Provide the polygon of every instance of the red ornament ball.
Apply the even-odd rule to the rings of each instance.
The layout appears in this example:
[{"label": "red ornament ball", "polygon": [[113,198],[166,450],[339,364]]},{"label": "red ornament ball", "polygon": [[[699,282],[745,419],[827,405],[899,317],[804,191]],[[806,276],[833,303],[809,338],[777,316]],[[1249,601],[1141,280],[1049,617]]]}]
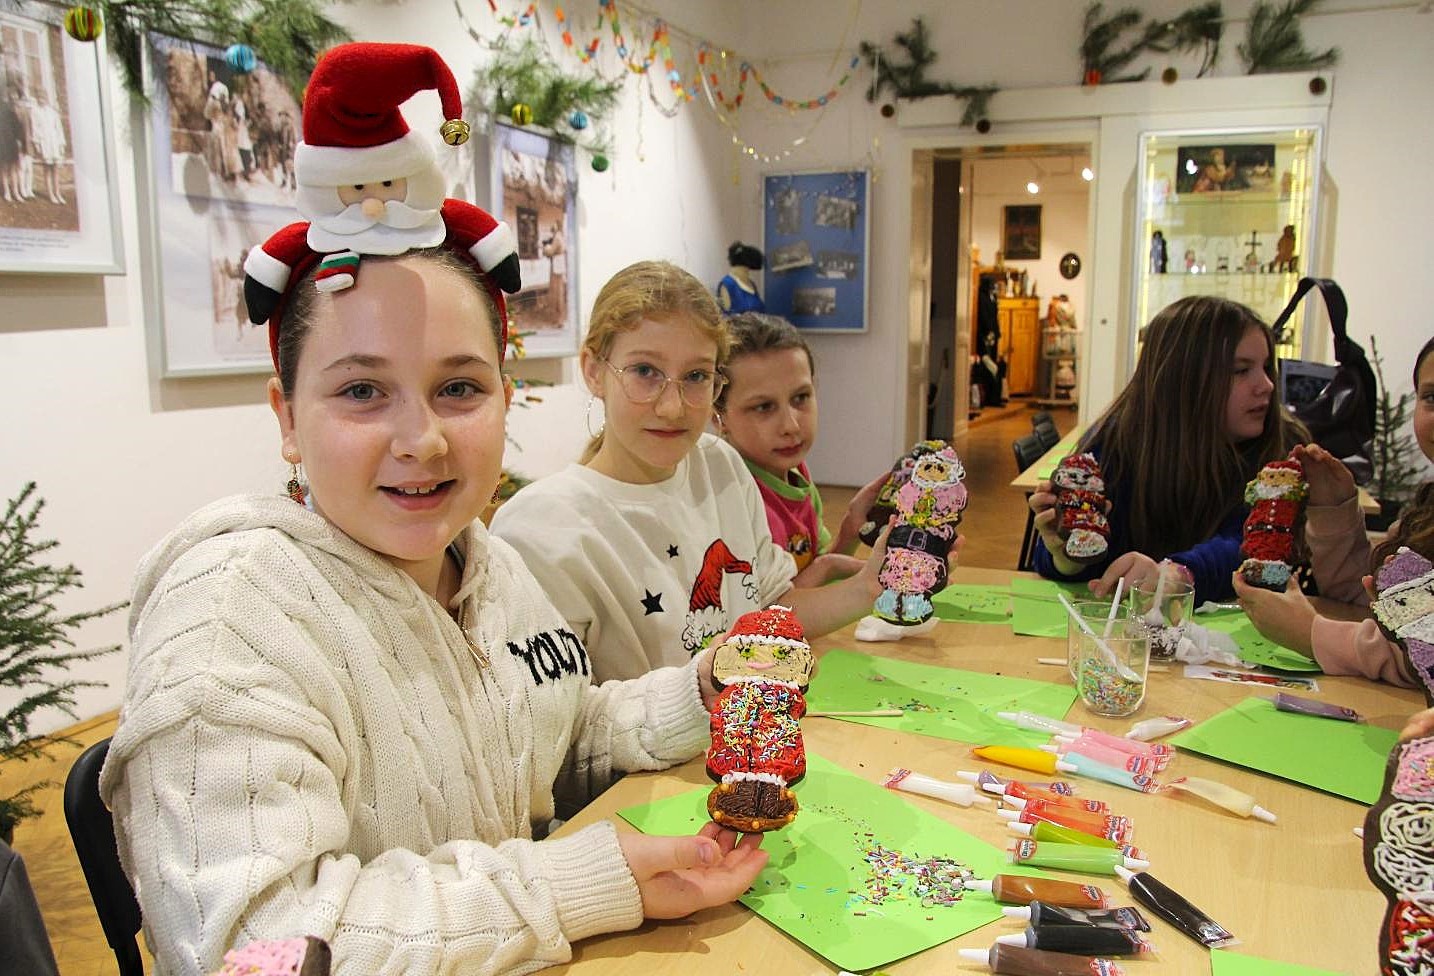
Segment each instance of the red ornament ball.
[{"label": "red ornament ball", "polygon": [[1101,84],[1102,78],[1102,73],[1097,69],[1092,68],[1086,71],[1083,80],[1083,84],[1089,86],[1093,86]]},{"label": "red ornament ball", "polygon": [[1162,82],[1167,85],[1172,85],[1177,81],[1179,76],[1176,68],[1172,67],[1167,67],[1162,73],[1161,78]]},{"label": "red ornament ball", "polygon": [[889,103],[887,103],[882,105],[879,111],[883,118],[890,118],[894,116],[895,112],[895,106]]},{"label": "red ornament ball", "polygon": [[1321,76],[1316,76],[1311,78],[1308,84],[1308,89],[1312,95],[1318,96],[1324,94],[1328,87],[1327,81]]},{"label": "red ornament ball", "polygon": [[68,10],[64,19],[64,28],[67,34],[79,42],[93,42],[100,37],[103,31],[103,22],[99,13],[95,10],[81,6],[76,6]]}]

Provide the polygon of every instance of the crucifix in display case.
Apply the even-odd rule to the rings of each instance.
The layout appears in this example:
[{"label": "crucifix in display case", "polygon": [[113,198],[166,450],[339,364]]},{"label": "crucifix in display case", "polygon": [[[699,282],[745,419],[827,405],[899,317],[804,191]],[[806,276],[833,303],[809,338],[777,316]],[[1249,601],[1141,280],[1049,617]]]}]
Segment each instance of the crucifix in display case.
[{"label": "crucifix in display case", "polygon": [[1256,230],[1252,230],[1250,240],[1243,242],[1249,245],[1250,249],[1245,257],[1243,270],[1250,272],[1257,271],[1260,263],[1257,249],[1259,244],[1258,233]]}]

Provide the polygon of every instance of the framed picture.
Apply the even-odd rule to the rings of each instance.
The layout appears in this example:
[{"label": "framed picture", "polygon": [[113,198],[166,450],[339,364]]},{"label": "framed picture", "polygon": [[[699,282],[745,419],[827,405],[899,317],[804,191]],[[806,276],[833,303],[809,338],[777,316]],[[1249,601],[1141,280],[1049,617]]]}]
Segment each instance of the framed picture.
[{"label": "framed picture", "polygon": [[243,295],[243,264],[249,249],[296,219],[293,159],[301,111],[291,91],[262,63],[245,75],[232,70],[221,49],[151,34],[146,50],[148,89],[151,93],[147,148],[151,273],[146,285],[151,321],[161,330],[166,377],[269,371],[272,367],[266,326],[251,324]]},{"label": "framed picture", "polygon": [[1180,194],[1214,192],[1273,191],[1275,187],[1275,144],[1235,144],[1230,145],[1181,146],[1177,148],[1175,191]]},{"label": "framed picture", "polygon": [[1041,205],[1010,205],[1003,208],[1002,248],[1005,260],[1038,260],[1041,255]]},{"label": "framed picture", "polygon": [[490,211],[511,226],[517,240],[522,282],[521,291],[507,299],[512,329],[523,337],[525,354],[528,358],[565,356],[577,353],[579,312],[577,298],[576,204],[577,182],[574,145],[537,131],[495,122],[490,134],[489,180],[491,184]]},{"label": "framed picture", "polygon": [[82,43],[67,36],[61,26],[65,8],[23,0],[0,6],[0,272],[116,274],[124,271],[115,166],[108,140],[113,128],[108,101],[103,43]]},{"label": "framed picture", "polygon": [[869,210],[869,174],[865,169],[766,175],[763,186],[763,243],[767,272],[764,278],[766,308],[770,313],[781,315],[803,330],[814,332],[864,332],[867,325]]}]

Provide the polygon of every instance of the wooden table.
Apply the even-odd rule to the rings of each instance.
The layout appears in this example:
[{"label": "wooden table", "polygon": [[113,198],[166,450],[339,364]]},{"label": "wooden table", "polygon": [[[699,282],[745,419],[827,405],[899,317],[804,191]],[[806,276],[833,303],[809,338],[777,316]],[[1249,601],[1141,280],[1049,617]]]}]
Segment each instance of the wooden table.
[{"label": "wooden table", "polygon": [[[1367,812],[1360,804],[1185,752],[1171,769],[1173,773],[1206,776],[1250,793],[1280,818],[1277,826],[1240,818],[1197,800],[1145,795],[1081,780],[1082,794],[1103,799],[1136,822],[1135,841],[1153,861],[1151,871],[1239,936],[1237,952],[1344,973],[1376,973],[1376,936],[1386,902],[1363,874],[1361,841],[1351,833]],[[652,976],[671,973],[686,976],[803,976],[833,973],[835,967],[740,905],[728,905],[676,922],[646,923],[636,931],[593,938],[578,944],[570,968],[586,976]],[[1061,669],[1036,664],[1036,657],[1065,655],[1064,640],[1014,636],[1007,625],[943,623],[929,636],[892,644],[859,644],[848,629],[814,642],[818,654],[840,647],[912,661],[1052,681],[1066,680]],[[831,719],[807,718],[802,723],[808,749],[875,783],[895,764],[950,780],[960,768],[1013,772],[977,761],[958,743]],[[1237,703],[1252,692],[1243,686],[1184,678],[1174,669],[1151,675],[1146,702],[1135,718],[1176,713],[1199,721]],[[700,757],[670,771],[628,775],[559,831],[565,833],[627,807],[710,785]],[[1397,729],[1423,704],[1419,694],[1357,679],[1320,676],[1318,698],[1354,707],[1376,725]],[[988,947],[998,935],[1020,931],[1018,923],[1005,919],[883,968],[894,976],[985,972],[959,958],[957,947]],[[1151,917],[1158,959],[1126,967],[1133,973],[1208,974],[1208,953],[1169,925]],[[906,793],[910,802],[994,845],[1005,848],[1011,836],[990,809],[966,809]],[[962,567],[953,572],[953,582],[1006,584],[1013,573]],[[1052,876],[1101,884],[1118,904],[1132,904],[1118,879],[1052,872]],[[1091,717],[1077,701],[1069,719],[1122,733],[1132,720]]]},{"label": "wooden table", "polygon": [[[1060,442],[1049,450],[1037,461],[1021,472],[1009,483],[1009,487],[1026,495],[1033,493],[1041,480],[1048,480],[1058,461],[1071,453],[1084,430],[1083,426],[1078,425],[1065,435]],[[1366,491],[1363,487],[1358,487],[1359,508],[1365,514],[1377,514],[1380,510],[1379,504]]]}]

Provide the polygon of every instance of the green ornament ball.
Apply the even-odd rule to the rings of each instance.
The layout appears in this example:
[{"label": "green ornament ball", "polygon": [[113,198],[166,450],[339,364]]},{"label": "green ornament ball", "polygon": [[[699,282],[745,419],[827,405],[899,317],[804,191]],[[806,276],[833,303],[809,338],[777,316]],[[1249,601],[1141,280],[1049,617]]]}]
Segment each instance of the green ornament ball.
[{"label": "green ornament ball", "polygon": [[593,170],[597,172],[604,172],[610,167],[610,160],[605,155],[597,154],[592,157],[591,164]]}]

